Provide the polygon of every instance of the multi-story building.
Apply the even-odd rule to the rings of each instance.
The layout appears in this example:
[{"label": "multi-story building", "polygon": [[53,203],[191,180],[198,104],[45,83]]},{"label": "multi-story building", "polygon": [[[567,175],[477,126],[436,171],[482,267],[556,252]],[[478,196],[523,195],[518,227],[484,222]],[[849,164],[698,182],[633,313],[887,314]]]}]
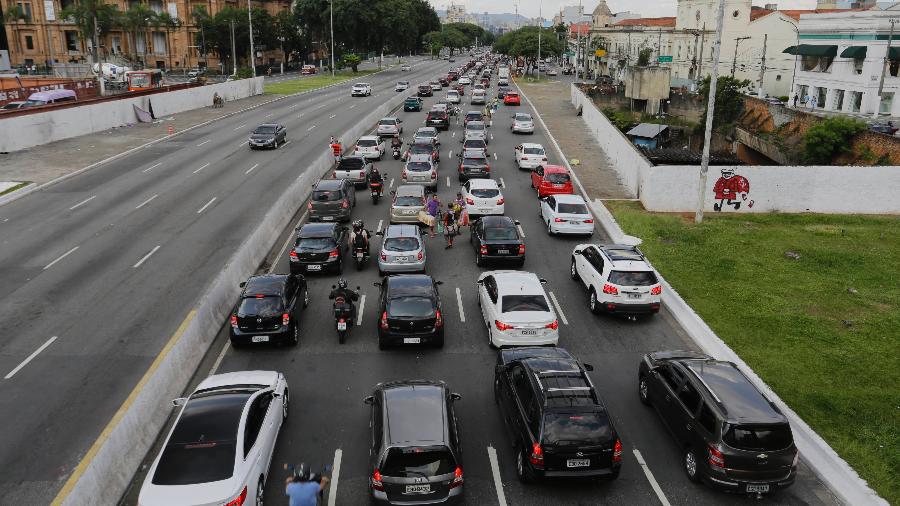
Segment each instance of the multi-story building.
[{"label": "multi-story building", "polygon": [[466,22],[467,17],[466,12],[465,6],[462,4],[457,4],[451,2],[447,9],[445,20],[446,23],[457,23]]}]

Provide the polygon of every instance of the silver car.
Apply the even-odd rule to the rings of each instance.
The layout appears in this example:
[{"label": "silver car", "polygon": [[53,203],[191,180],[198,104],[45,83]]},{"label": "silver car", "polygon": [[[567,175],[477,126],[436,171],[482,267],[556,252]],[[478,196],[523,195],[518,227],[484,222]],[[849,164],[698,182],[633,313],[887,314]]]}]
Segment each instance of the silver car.
[{"label": "silver car", "polygon": [[392,117],[388,117],[380,120],[377,127],[377,134],[382,137],[387,137],[401,134],[403,132],[402,119]]},{"label": "silver car", "polygon": [[483,139],[487,145],[488,139],[485,122],[480,121],[470,121],[465,125],[464,139]]},{"label": "silver car", "polygon": [[534,122],[532,116],[527,113],[516,113],[512,116],[511,131],[514,133],[534,133]]},{"label": "silver car", "polygon": [[438,182],[437,166],[433,161],[431,156],[427,154],[416,154],[409,157],[402,172],[401,181],[404,184],[416,184],[426,186],[433,192],[437,192]]},{"label": "silver car", "polygon": [[421,139],[426,140],[430,140],[434,142],[440,147],[440,142],[438,138],[439,134],[437,129],[433,127],[421,127],[414,133],[413,143]]},{"label": "silver car", "polygon": [[390,223],[419,223],[418,213],[425,210],[425,194],[424,187],[420,185],[402,185],[392,192],[392,200],[390,214]]},{"label": "silver car", "polygon": [[418,272],[425,273],[427,258],[422,237],[418,226],[410,224],[390,225],[383,232],[378,233],[384,237],[378,260],[379,273],[382,277],[385,273],[401,273]]}]

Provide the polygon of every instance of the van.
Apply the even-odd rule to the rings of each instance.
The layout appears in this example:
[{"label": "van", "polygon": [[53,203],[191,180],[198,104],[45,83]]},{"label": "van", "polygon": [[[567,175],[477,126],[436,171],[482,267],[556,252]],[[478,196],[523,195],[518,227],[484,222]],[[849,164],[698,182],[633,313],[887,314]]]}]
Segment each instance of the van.
[{"label": "van", "polygon": [[77,100],[75,91],[66,89],[60,90],[52,90],[44,92],[39,92],[31,94],[28,98],[23,107],[32,107],[58,103],[73,102]]}]

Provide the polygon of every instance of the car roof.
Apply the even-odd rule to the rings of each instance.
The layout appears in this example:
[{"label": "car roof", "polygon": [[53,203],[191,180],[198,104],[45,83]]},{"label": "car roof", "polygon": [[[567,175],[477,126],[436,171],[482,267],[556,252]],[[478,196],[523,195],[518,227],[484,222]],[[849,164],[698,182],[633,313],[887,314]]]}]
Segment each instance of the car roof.
[{"label": "car roof", "polygon": [[616,261],[646,261],[644,256],[637,246],[621,244],[606,244],[599,246],[600,250],[611,260]]},{"label": "car roof", "polygon": [[520,361],[535,379],[544,401],[544,405],[550,407],[566,407],[581,406],[604,407],[588,378],[586,373],[576,359],[564,357],[530,357]]},{"label": "car roof", "polygon": [[466,116],[472,115],[483,116],[481,111],[467,111],[466,114]]},{"label": "car roof", "polygon": [[399,185],[395,193],[398,196],[424,196],[424,187],[420,185]]},{"label": "car roof", "polygon": [[575,358],[564,348],[556,347],[515,347],[502,349],[499,353],[499,362],[505,364],[515,360],[519,360],[534,357],[557,358],[567,358],[571,359]]},{"label": "car roof", "polygon": [[516,118],[517,117],[523,116],[528,118],[532,118],[532,115],[529,113],[522,112],[519,112],[515,113]]},{"label": "car roof", "polygon": [[279,124],[275,123],[265,123],[258,125],[257,128],[264,127],[276,127],[280,126]]},{"label": "car roof", "polygon": [[344,180],[334,179],[321,179],[316,184],[315,189],[320,190],[333,190],[340,189],[344,184]]},{"label": "car roof", "polygon": [[439,382],[421,381],[402,381],[379,385],[384,394],[384,410],[387,418],[385,429],[388,444],[431,441],[436,442],[445,442],[446,426],[447,419],[445,385]]},{"label": "car roof", "polygon": [[361,140],[374,140],[378,141],[381,139],[377,136],[373,135],[368,135],[366,136],[362,136],[358,139]]},{"label": "car roof", "polygon": [[586,204],[585,200],[581,196],[577,195],[569,194],[557,194],[553,196],[558,203]]},{"label": "car roof", "polygon": [[411,100],[420,101],[420,98],[416,96],[411,96],[406,98],[407,101]]},{"label": "car roof", "polygon": [[547,172],[564,173],[568,173],[568,171],[564,166],[548,164],[543,166],[545,174]]},{"label": "car roof", "polygon": [[392,224],[387,227],[384,234],[384,238],[395,237],[418,237],[418,226],[410,224]]},{"label": "car roof", "polygon": [[299,230],[298,236],[302,238],[319,237],[329,237],[333,235],[334,230],[338,225],[335,223],[307,223]]},{"label": "car roof", "polygon": [[437,129],[434,127],[421,127],[416,130],[416,134],[423,133],[421,132],[437,133]]},{"label": "car roof", "polygon": [[387,289],[391,294],[408,295],[416,295],[429,296],[434,293],[433,286],[434,281],[429,275],[423,274],[403,274],[397,275],[389,276],[387,280]]},{"label": "car roof", "polygon": [[537,143],[522,143],[523,148],[535,148],[544,149],[544,148],[541,144]]},{"label": "car roof", "polygon": [[427,154],[413,154],[408,157],[407,163],[414,162],[426,162],[433,165],[431,155]]},{"label": "car roof", "polygon": [[468,182],[470,188],[482,188],[499,189],[499,186],[496,180],[490,179],[483,179],[478,178],[474,179],[470,179]]},{"label": "car roof", "polygon": [[481,124],[479,125],[484,125],[484,122],[482,121],[472,120],[474,121],[469,121],[466,125],[466,129],[470,128],[472,125],[476,125]]},{"label": "car roof", "polygon": [[199,384],[195,391],[199,391],[238,385],[268,386],[272,386],[276,384],[278,380],[278,372],[274,371],[252,370],[254,371],[245,371],[217,374],[208,377]]},{"label": "car roof", "polygon": [[244,286],[244,297],[253,297],[256,295],[281,295],[288,276],[283,274],[265,274],[267,275],[253,276],[248,279]]},{"label": "car roof", "polygon": [[725,361],[684,359],[679,361],[710,389],[713,395],[719,403],[726,417],[730,420],[738,422],[767,423],[782,423],[787,421],[785,416],[765,397],[733,363]]},{"label": "car roof", "polygon": [[537,275],[533,273],[525,271],[502,270],[485,272],[485,274],[493,275],[498,282],[498,289],[501,295],[513,293],[528,288],[544,293],[543,287]]},{"label": "car roof", "polygon": [[505,225],[511,227],[515,227],[515,221],[508,216],[487,215],[489,216],[484,216],[478,219],[487,227],[496,228]]},{"label": "car roof", "polygon": [[394,121],[398,121],[398,118],[396,117],[384,117],[379,121],[389,120]]}]

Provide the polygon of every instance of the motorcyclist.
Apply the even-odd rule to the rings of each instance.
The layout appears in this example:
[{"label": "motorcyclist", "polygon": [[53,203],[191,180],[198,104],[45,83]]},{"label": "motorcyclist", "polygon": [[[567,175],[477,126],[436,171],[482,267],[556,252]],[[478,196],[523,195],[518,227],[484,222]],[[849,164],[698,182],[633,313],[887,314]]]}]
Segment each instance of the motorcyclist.
[{"label": "motorcyclist", "polygon": [[403,143],[399,136],[399,134],[395,134],[392,138],[391,141],[391,145],[392,149],[395,148],[399,148],[401,147]]},{"label": "motorcyclist", "polygon": [[301,463],[300,465],[293,469],[292,475],[287,478],[285,493],[290,499],[289,506],[317,506],[319,494],[328,486],[330,479],[325,476],[320,477],[316,480],[311,479],[309,468],[305,463]]},{"label": "motorcyclist", "polygon": [[364,227],[364,222],[361,220],[355,220],[352,225],[352,229],[350,237],[350,241],[354,248],[360,247],[364,247],[367,255],[369,251],[369,232]]},{"label": "motorcyclist", "polygon": [[349,288],[345,279],[341,278],[338,283],[336,288],[333,289],[329,295],[329,299],[333,300],[341,296],[345,301],[345,303],[349,305],[351,310],[351,317],[348,323],[351,327],[356,318],[356,308],[353,302],[359,299],[359,293]]},{"label": "motorcyclist", "polygon": [[378,187],[379,195],[383,195],[384,181],[383,176],[374,165],[369,174],[368,178],[368,182],[370,186],[374,184],[381,185]]}]

